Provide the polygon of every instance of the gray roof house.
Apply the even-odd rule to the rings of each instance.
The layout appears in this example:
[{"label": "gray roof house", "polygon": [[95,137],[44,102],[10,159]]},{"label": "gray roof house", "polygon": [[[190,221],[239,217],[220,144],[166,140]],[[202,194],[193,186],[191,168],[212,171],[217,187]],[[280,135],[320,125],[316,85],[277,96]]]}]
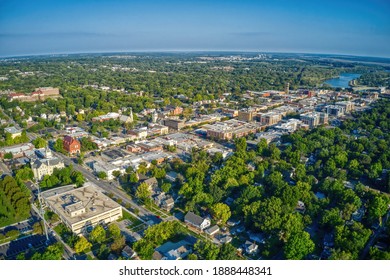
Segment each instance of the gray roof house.
[{"label": "gray roof house", "polygon": [[199,216],[192,212],[189,212],[185,215],[184,220],[185,222],[193,226],[202,230],[210,226],[211,221],[207,218],[203,218]]}]

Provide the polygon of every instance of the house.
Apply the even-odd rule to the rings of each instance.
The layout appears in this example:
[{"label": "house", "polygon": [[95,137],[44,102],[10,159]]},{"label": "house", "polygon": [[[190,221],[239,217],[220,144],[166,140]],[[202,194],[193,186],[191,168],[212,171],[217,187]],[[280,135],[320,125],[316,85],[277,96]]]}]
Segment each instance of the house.
[{"label": "house", "polygon": [[212,236],[219,232],[220,229],[219,229],[218,225],[213,225],[215,226],[212,226],[205,230],[205,234],[206,233],[211,236]]},{"label": "house", "polygon": [[210,226],[211,222],[208,218],[203,218],[199,216],[192,212],[188,212],[185,216],[184,219],[185,223],[189,224],[201,230],[203,230],[208,227]]},{"label": "house", "polygon": [[258,243],[265,244],[265,238],[263,234],[259,233],[248,232],[248,234],[250,241],[256,242]]},{"label": "house", "polygon": [[158,182],[156,178],[154,177],[146,179],[141,183],[145,183],[150,187],[148,188],[153,189],[157,187],[158,187]]},{"label": "house", "polygon": [[173,183],[174,182],[175,182],[178,177],[178,173],[173,171],[169,171],[168,173],[167,171],[166,178],[167,180]]},{"label": "house", "polygon": [[17,137],[20,137],[22,133],[22,131],[13,126],[11,127],[4,128],[4,130],[6,133],[10,133],[12,138],[13,139]]},{"label": "house", "polygon": [[68,135],[64,137],[63,144],[64,149],[70,154],[79,154],[80,152],[81,145],[79,141],[72,137]]},{"label": "house", "polygon": [[246,253],[249,254],[254,254],[256,253],[258,249],[258,245],[250,241],[246,241],[244,244],[244,248]]},{"label": "house", "polygon": [[306,210],[304,202],[300,201],[298,201],[298,202],[295,209],[296,211],[303,214],[305,211]]},{"label": "house", "polygon": [[127,244],[122,250],[122,252],[121,253],[124,258],[128,258],[129,259],[133,258],[137,256],[137,253],[131,249]]},{"label": "house", "polygon": [[231,243],[230,242],[232,241],[232,237],[229,235],[219,235],[221,236],[217,236],[219,237],[217,238],[221,244]]},{"label": "house", "polygon": [[177,260],[182,259],[189,255],[192,251],[192,246],[193,244],[187,240],[182,240],[176,243],[169,241],[156,248],[152,256],[153,261],[154,260]]},{"label": "house", "polygon": [[160,207],[167,211],[170,211],[174,206],[174,202],[173,198],[169,195],[168,195],[163,192],[156,195],[153,197],[155,204]]}]

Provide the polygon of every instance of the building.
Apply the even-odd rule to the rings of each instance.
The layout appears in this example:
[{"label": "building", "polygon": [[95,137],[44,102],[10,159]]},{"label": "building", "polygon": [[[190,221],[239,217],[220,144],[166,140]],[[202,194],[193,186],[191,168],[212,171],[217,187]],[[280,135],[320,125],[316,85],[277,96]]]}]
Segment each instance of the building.
[{"label": "building", "polygon": [[37,180],[42,180],[45,175],[52,175],[55,169],[61,169],[65,167],[64,163],[61,159],[52,156],[52,153],[50,149],[46,148],[44,157],[43,158],[39,158],[32,162],[31,164],[31,168],[33,172],[34,176]]},{"label": "building", "polygon": [[205,233],[211,236],[212,236],[218,233],[220,229],[219,229],[218,225],[213,225],[215,226],[212,226],[205,230]]},{"label": "building", "polygon": [[12,101],[18,100],[19,101],[28,102],[32,102],[40,100],[44,100],[48,98],[56,98],[60,97],[59,90],[58,88],[48,87],[43,87],[41,88],[36,88],[35,91],[30,94],[20,93],[12,93],[8,95],[9,100]]},{"label": "building", "polygon": [[224,122],[218,122],[214,124],[206,125],[205,124],[204,128],[207,132],[207,137],[215,139],[224,140],[229,140],[235,137],[237,138],[242,137],[255,132],[260,129],[260,128],[253,124],[248,123],[232,119]]},{"label": "building", "polygon": [[269,112],[261,115],[260,122],[265,125],[268,126],[274,125],[275,124],[279,122],[282,118],[282,114],[277,113],[273,112]]},{"label": "building", "polygon": [[192,252],[192,246],[193,246],[192,242],[190,242],[186,240],[182,240],[176,243],[169,241],[156,248],[152,256],[153,261],[154,260],[179,260],[184,258]]},{"label": "building", "polygon": [[125,258],[129,259],[134,258],[137,256],[137,253],[131,249],[127,244],[122,250],[121,255]]},{"label": "building", "polygon": [[258,250],[258,245],[250,241],[246,241],[244,245],[245,252],[248,254],[255,254]]},{"label": "building", "polygon": [[12,154],[12,158],[20,158],[26,156],[31,153],[33,154],[33,150],[35,149],[34,145],[30,143],[25,143],[27,144],[19,144],[11,146],[1,148],[0,151],[0,157],[3,158],[7,154]]},{"label": "building", "polygon": [[185,127],[185,123],[184,120],[172,119],[165,119],[164,121],[164,125],[175,130],[179,130]]},{"label": "building", "polygon": [[81,145],[79,141],[72,137],[67,135],[67,136],[64,137],[63,142],[63,147],[68,153],[72,155],[74,154],[78,154],[80,153]]},{"label": "building", "polygon": [[343,107],[345,112],[345,113],[349,113],[355,110],[355,104],[353,102],[347,101],[339,101],[341,102],[336,102],[336,105],[339,106]]},{"label": "building", "polygon": [[346,112],[346,108],[342,106],[336,105],[329,105],[325,107],[327,112],[327,114],[336,116],[337,117],[344,115]]},{"label": "building", "polygon": [[203,230],[208,227],[210,226],[211,222],[208,218],[203,218],[199,216],[192,212],[188,212],[185,216],[184,219],[185,223],[189,224],[201,230]]},{"label": "building", "polygon": [[95,161],[93,164],[93,169],[97,174],[101,172],[102,172],[106,173],[107,177],[107,180],[112,180],[116,177],[112,174],[116,171],[118,171],[122,173],[120,168],[112,164],[107,162]]},{"label": "building", "polygon": [[79,235],[89,233],[97,224],[109,223],[119,219],[122,217],[122,207],[117,203],[102,193],[96,186],[91,183],[87,183],[82,187],[74,189],[74,186],[66,186],[43,192],[42,191],[42,196],[45,202],[46,206],[59,216],[62,222],[74,233]]},{"label": "building", "polygon": [[17,129],[16,127],[12,126],[13,127],[8,127],[4,128],[4,131],[7,133],[11,134],[12,139],[17,138],[15,137],[20,137],[22,133],[22,130]]},{"label": "building", "polygon": [[322,124],[327,124],[328,122],[328,115],[327,113],[311,112],[307,112],[309,113],[301,114],[300,117],[302,122],[307,125],[311,128],[315,127]]},{"label": "building", "polygon": [[238,120],[247,122],[251,122],[256,114],[256,111],[254,110],[248,109],[238,111]]},{"label": "building", "polygon": [[168,112],[168,115],[176,116],[182,114],[183,112],[183,108],[178,106],[175,106],[169,105],[164,108],[164,112]]}]

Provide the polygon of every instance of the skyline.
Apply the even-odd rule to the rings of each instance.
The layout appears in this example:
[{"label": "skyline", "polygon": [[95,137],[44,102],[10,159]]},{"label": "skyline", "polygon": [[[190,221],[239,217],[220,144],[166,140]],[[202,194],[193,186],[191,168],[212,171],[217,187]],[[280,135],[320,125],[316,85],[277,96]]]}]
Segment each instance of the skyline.
[{"label": "skyline", "polygon": [[0,57],[31,55],[118,52],[157,52],[218,51],[335,54],[380,57],[390,57],[390,51],[387,47],[390,43],[390,2],[381,0],[353,2],[354,1],[309,1],[305,0],[294,3],[290,1],[281,0],[270,3],[263,1],[214,1],[210,3],[200,1],[183,3],[177,0],[161,3],[153,0],[143,1],[122,1],[88,0],[81,3],[74,1],[55,1],[40,0],[32,2],[24,1],[0,1]]}]

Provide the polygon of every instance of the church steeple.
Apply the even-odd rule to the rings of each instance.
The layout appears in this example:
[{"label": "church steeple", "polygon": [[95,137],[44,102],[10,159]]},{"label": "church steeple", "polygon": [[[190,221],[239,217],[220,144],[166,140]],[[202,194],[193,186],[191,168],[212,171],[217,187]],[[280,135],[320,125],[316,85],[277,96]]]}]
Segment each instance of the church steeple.
[{"label": "church steeple", "polygon": [[49,159],[52,158],[53,154],[52,156],[52,151],[50,150],[48,146],[46,146],[45,151],[45,158]]}]

